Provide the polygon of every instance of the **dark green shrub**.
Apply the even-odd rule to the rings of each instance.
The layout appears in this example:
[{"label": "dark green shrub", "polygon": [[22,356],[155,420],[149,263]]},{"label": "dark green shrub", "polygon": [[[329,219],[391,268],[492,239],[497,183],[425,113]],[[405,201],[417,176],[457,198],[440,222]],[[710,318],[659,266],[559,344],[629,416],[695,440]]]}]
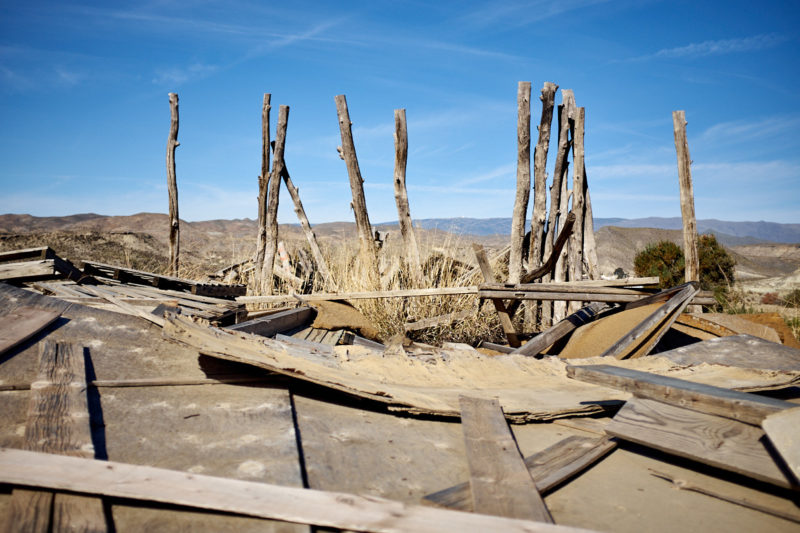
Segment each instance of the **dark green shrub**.
[{"label": "dark green shrub", "polygon": [[783,299],[784,303],[788,306],[793,307],[800,307],[800,289],[794,289],[786,295]]},{"label": "dark green shrub", "polygon": [[685,265],[683,252],[679,246],[672,242],[664,240],[647,246],[637,254],[634,260],[634,269],[636,276],[643,277],[658,276],[660,280],[659,287],[664,288],[672,287],[683,282]]}]

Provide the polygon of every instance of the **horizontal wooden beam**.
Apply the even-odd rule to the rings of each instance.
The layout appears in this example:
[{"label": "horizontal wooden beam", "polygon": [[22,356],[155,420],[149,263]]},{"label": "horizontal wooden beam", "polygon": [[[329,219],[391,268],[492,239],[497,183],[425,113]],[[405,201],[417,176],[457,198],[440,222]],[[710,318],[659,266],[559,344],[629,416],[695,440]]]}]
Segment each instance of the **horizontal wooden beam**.
[{"label": "horizontal wooden beam", "polygon": [[466,287],[457,287],[379,291],[331,293],[322,293],[263,296],[246,296],[235,298],[238,303],[276,303],[322,301],[343,300],[396,298],[446,296],[453,295],[478,294],[478,286],[468,286]]},{"label": "horizontal wooden beam", "polygon": [[[488,299],[542,300],[574,301],[615,303],[625,303],[634,302],[648,295],[642,294],[607,294],[596,292],[553,292],[546,290],[525,290],[492,288],[482,286],[478,291],[478,297]],[[690,304],[701,305],[714,305],[717,301],[712,297],[698,295],[691,299]]]},{"label": "horizontal wooden beam", "polygon": [[404,503],[371,496],[363,496],[201,475],[158,468],[114,462],[61,456],[4,448],[0,448],[0,483],[92,494],[177,505],[284,521],[359,531],[388,533],[413,532],[417,533],[498,531],[527,533],[546,532],[562,533],[584,531],[579,529],[536,522],[454,511]]}]

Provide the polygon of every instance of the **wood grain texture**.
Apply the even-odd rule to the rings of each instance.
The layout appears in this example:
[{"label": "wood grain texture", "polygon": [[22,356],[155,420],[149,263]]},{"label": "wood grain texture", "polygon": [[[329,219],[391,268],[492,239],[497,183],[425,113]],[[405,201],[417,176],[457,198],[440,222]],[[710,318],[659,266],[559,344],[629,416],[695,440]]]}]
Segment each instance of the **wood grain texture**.
[{"label": "wood grain texture", "polygon": [[527,468],[509,428],[499,402],[495,399],[486,399],[462,396],[460,400],[462,429],[464,434],[467,459],[470,472],[470,485],[474,511],[479,513],[547,522],[553,521]]},{"label": "wood grain texture", "polygon": [[289,107],[282,104],[279,108],[278,122],[276,129],[276,137],[273,156],[272,168],[269,179],[267,197],[267,205],[265,213],[265,222],[266,230],[264,259],[260,276],[262,294],[272,294],[274,265],[277,248],[278,232],[277,216],[281,176],[284,166],[284,156],[289,113]]},{"label": "wood grain texture", "polygon": [[531,245],[529,255],[529,267],[532,271],[538,267],[543,259],[545,232],[545,225],[547,218],[547,177],[546,170],[549,148],[555,96],[558,86],[550,82],[545,82],[541,91],[542,112],[538,129],[538,137],[534,153],[534,198],[531,219]]},{"label": "wood grain texture", "polygon": [[542,352],[575,329],[592,320],[604,310],[609,307],[603,303],[593,303],[572,314],[545,331],[539,334],[522,346],[511,352],[524,355],[534,356]]},{"label": "wood grain texture", "polygon": [[395,109],[394,114],[395,125],[394,142],[395,146],[394,191],[396,205],[398,213],[398,221],[404,244],[404,254],[406,263],[411,270],[412,278],[418,286],[422,284],[423,276],[419,249],[416,236],[411,217],[406,184],[406,174],[408,151],[408,140],[406,114],[405,109]]},{"label": "wood grain texture", "polygon": [[[518,108],[517,133],[517,150],[518,154],[516,174],[516,192],[512,214],[511,229],[511,245],[508,268],[509,275],[508,283],[519,283],[522,271],[523,257],[523,244],[525,233],[527,209],[529,202],[531,184],[530,127],[531,113],[530,109],[531,83],[526,81],[519,81],[518,86],[517,98]],[[533,234],[530,242],[533,243]]]},{"label": "wood grain texture", "polygon": [[[564,439],[538,453],[525,458],[524,463],[538,490],[543,494],[584,470],[613,450],[616,446],[616,441],[607,437],[591,438],[572,436]],[[469,482],[465,482],[425,496],[422,502],[463,511],[474,511]]]},{"label": "wood grain texture", "polygon": [[178,192],[176,176],[175,149],[179,146],[178,138],[179,126],[179,98],[177,93],[169,93],[170,117],[171,115],[170,128],[167,142],[166,159],[166,166],[169,201],[169,218],[170,222],[169,233],[170,271],[172,276],[178,276],[180,238],[179,229]]},{"label": "wood grain texture", "polygon": [[282,486],[186,473],[151,467],[62,456],[2,448],[0,452],[0,482],[159,502],[323,526],[369,532],[455,532],[459,533],[493,531],[523,532],[528,533],[582,531],[578,529],[523,520],[453,511],[402,503],[381,498]]},{"label": "wood grain texture", "polygon": [[684,380],[630,369],[606,365],[588,365],[584,366],[567,366],[567,375],[574,379],[630,392],[641,398],[646,398],[688,409],[744,422],[754,425],[760,425],[766,416],[794,407],[794,404],[777,399]]},{"label": "wood grain texture", "polygon": [[696,223],[691,167],[691,159],[687,141],[685,111],[680,110],[672,113],[674,132],[674,140],[676,149],[680,194],[680,201],[683,226],[683,231],[685,266],[685,281],[699,281],[699,258],[697,246],[698,239]]},{"label": "wood grain texture", "polygon": [[261,172],[258,177],[257,224],[257,239],[254,269],[257,277],[256,283],[261,287],[262,281],[260,276],[263,271],[264,256],[266,249],[266,225],[267,199],[269,187],[270,152],[270,127],[271,93],[264,93],[262,107],[262,131]]},{"label": "wood grain texture", "polygon": [[315,314],[312,308],[305,306],[294,309],[287,310],[263,317],[257,318],[229,326],[226,328],[234,331],[242,331],[268,337],[302,326],[311,322]]},{"label": "wood grain texture", "polygon": [[793,408],[769,415],[764,420],[762,426],[773,445],[793,474],[796,482],[800,483],[800,407]]},{"label": "wood grain texture", "polygon": [[637,398],[627,402],[605,429],[608,434],[676,455],[786,488],[798,488],[788,473],[784,473],[776,464],[765,446],[765,434],[760,428],[741,422],[674,406],[647,399]]},{"label": "wood grain texture", "polygon": [[36,309],[32,307],[23,307],[2,315],[0,315],[0,355],[37,335],[41,331],[58,319],[61,313],[57,311]]}]

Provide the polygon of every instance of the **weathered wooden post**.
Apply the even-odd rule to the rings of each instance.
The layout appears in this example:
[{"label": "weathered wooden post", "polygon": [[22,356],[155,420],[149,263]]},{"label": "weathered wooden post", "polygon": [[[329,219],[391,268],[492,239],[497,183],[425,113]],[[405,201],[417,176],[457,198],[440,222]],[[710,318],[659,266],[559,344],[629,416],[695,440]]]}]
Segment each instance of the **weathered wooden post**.
[{"label": "weathered wooden post", "polygon": [[593,220],[593,213],[586,172],[584,166],[584,221],[583,256],[587,267],[589,279],[600,279]]},{"label": "weathered wooden post", "polygon": [[179,231],[178,194],[176,177],[175,150],[179,145],[178,139],[179,124],[178,101],[178,94],[174,93],[168,93],[169,98],[171,117],[171,122],[167,145],[166,161],[169,201],[169,212],[170,226],[169,239],[170,261],[170,272],[172,276],[178,276],[179,256]]},{"label": "weathered wooden post", "polygon": [[261,276],[262,282],[262,294],[268,295],[272,293],[274,260],[277,248],[278,229],[277,216],[281,178],[284,168],[284,158],[285,142],[289,111],[289,106],[280,105],[279,112],[272,168],[269,180],[268,200],[265,218],[266,224],[266,244]]},{"label": "weathered wooden post", "polygon": [[258,196],[258,220],[256,258],[254,268],[256,275],[256,286],[262,288],[265,284],[262,274],[264,270],[264,260],[266,248],[267,228],[267,201],[270,166],[270,126],[271,94],[266,92],[263,96],[262,113],[262,152],[261,173],[258,178],[259,191]]},{"label": "weathered wooden post", "polygon": [[341,151],[341,156],[345,161],[349,177],[353,200],[351,204],[354,212],[360,245],[360,255],[363,263],[373,282],[379,281],[377,254],[377,249],[374,242],[374,238],[369,220],[363,186],[363,179],[361,175],[352,135],[351,123],[345,95],[337,95],[335,98],[342,142]]},{"label": "weathered wooden post", "polygon": [[394,139],[395,151],[394,191],[401,233],[404,243],[406,264],[410,267],[414,283],[418,286],[422,285],[423,276],[419,251],[411,217],[406,185],[406,175],[408,148],[407,126],[405,109],[394,110],[395,128]]},{"label": "weathered wooden post", "polygon": [[[573,146],[573,185],[572,212],[576,215],[576,220],[571,237],[569,255],[570,281],[581,281],[583,272],[583,242],[584,220],[584,137],[585,108],[579,107],[576,114],[575,125],[575,134]],[[568,314],[575,312],[581,307],[581,302],[571,301],[568,306]]]},{"label": "weathered wooden post", "polygon": [[542,113],[538,133],[538,139],[534,154],[534,200],[531,221],[531,245],[529,255],[529,269],[533,270],[541,266],[543,258],[543,245],[545,225],[547,218],[547,208],[546,204],[547,182],[546,166],[549,148],[555,96],[558,86],[550,82],[545,82],[541,91]]},{"label": "weathered wooden post", "polygon": [[530,166],[530,104],[531,82],[519,81],[518,86],[518,119],[517,126],[518,148],[517,174],[517,185],[514,205],[512,215],[511,238],[511,248],[509,258],[509,272],[508,283],[516,284],[520,282],[522,267],[523,244],[525,233],[526,217],[531,185]]},{"label": "weathered wooden post", "polygon": [[[699,281],[699,259],[697,247],[698,240],[694,204],[693,188],[691,172],[691,162],[686,131],[687,122],[685,118],[685,111],[681,110],[672,112],[674,131],[674,140],[676,148],[680,193],[681,211],[682,215],[685,265],[685,281]],[[690,306],[690,312],[700,311],[700,306]]]}]

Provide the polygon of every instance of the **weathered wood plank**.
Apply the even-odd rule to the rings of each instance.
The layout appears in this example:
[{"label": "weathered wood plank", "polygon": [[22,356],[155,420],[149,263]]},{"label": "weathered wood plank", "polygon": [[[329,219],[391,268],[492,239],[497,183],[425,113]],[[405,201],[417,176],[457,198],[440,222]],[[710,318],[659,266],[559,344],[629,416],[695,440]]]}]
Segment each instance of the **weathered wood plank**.
[{"label": "weathered wood plank", "polygon": [[794,407],[784,411],[771,414],[764,419],[762,426],[773,445],[794,475],[796,481],[800,484],[800,407]]},{"label": "weathered wood plank", "polygon": [[365,299],[400,298],[472,294],[478,294],[478,286],[468,286],[466,287],[452,287],[421,289],[408,289],[384,291],[370,291],[356,292],[299,294],[264,296],[253,296],[237,297],[236,301],[242,303],[280,303],[342,300]]},{"label": "weathered wood plank", "polygon": [[608,434],[672,454],[691,459],[715,467],[734,472],[785,488],[799,488],[791,478],[791,474],[785,473],[777,466],[764,444],[765,434],[760,428],[741,422],[674,406],[648,399],[638,398],[627,402],[605,429]]},{"label": "weathered wood plank", "polygon": [[40,259],[38,260],[4,264],[0,264],[0,280],[5,281],[20,281],[27,280],[44,279],[55,276],[57,272],[53,259]]},{"label": "weathered wood plank", "polygon": [[[614,303],[627,303],[636,302],[643,297],[641,295],[607,294],[588,292],[570,292],[532,291],[516,291],[499,289],[495,288],[487,289],[478,288],[477,292],[478,298],[493,299],[543,300],[562,301],[580,301]],[[711,305],[716,301],[711,298],[707,298],[694,296],[689,302],[689,304],[696,305]],[[287,299],[284,301],[291,301]]]},{"label": "weathered wood plank", "polygon": [[604,310],[609,307],[602,303],[593,303],[572,314],[545,331],[541,333],[513,352],[519,354],[531,356],[537,355],[578,327],[592,320]]},{"label": "weathered wood plank", "polygon": [[528,472],[513,436],[510,431],[501,407],[496,399],[486,399],[462,396],[460,400],[461,410],[461,421],[470,473],[470,485],[474,510],[479,513],[547,522],[553,521],[541,497],[536,485]]},{"label": "weathered wood plank", "polygon": [[58,319],[61,313],[57,311],[36,309],[32,307],[22,307],[1,316],[0,317],[0,355],[37,335],[41,331]]},{"label": "weathered wood plank", "polygon": [[312,320],[315,313],[311,307],[299,307],[299,308],[287,310],[264,317],[257,318],[226,327],[227,329],[246,332],[268,337],[296,328],[308,323]]},{"label": "weathered wood plank", "polygon": [[468,309],[462,311],[441,315],[419,320],[414,322],[404,323],[404,331],[416,331],[433,327],[452,324],[452,323],[475,315],[475,309]]},{"label": "weathered wood plank", "polygon": [[[616,446],[616,441],[607,437],[591,438],[572,436],[564,439],[538,453],[525,458],[524,463],[540,492],[544,493],[581,472],[612,451]],[[470,512],[474,511],[469,482],[465,482],[423,497],[423,502],[448,508]]]},{"label": "weathered wood plank", "polygon": [[151,467],[62,456],[2,448],[0,452],[0,482],[165,503],[273,519],[360,531],[389,533],[413,531],[421,533],[450,531],[458,533],[486,531],[500,531],[532,533],[542,531],[565,532],[582,530],[549,524],[411,505],[380,498],[283,486],[193,474]]},{"label": "weathered wood plank", "polygon": [[574,379],[630,392],[638,397],[646,398],[696,411],[732,419],[759,426],[764,418],[772,414],[794,407],[792,403],[777,399],[684,380],[610,365],[567,366],[567,375]]}]

